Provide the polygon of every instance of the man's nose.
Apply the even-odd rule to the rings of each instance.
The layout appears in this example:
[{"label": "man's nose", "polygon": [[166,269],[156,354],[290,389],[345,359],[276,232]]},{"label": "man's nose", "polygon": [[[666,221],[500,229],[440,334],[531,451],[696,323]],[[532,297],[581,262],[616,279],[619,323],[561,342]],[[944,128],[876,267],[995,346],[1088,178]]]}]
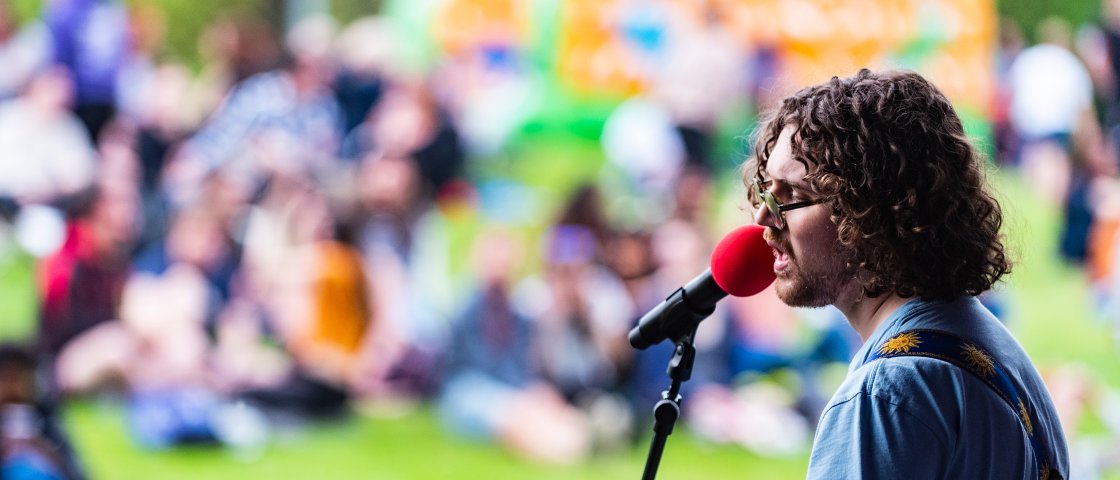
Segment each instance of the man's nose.
[{"label": "man's nose", "polygon": [[773,212],[772,213],[765,203],[761,203],[755,211],[754,214],[754,219],[755,223],[762,226],[771,227],[778,229],[780,229],[776,218]]}]

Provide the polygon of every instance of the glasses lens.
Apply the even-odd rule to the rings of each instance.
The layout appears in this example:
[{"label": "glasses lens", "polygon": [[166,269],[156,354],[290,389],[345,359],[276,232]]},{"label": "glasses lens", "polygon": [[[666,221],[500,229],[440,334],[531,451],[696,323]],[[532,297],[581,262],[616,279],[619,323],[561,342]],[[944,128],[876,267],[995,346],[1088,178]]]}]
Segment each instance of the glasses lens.
[{"label": "glasses lens", "polygon": [[779,229],[784,229],[784,217],[776,198],[768,191],[766,191],[764,197],[766,205],[770,213],[774,218],[775,226]]},{"label": "glasses lens", "polygon": [[777,201],[769,191],[763,187],[763,182],[755,182],[755,192],[759,200],[760,206],[764,205],[774,219],[775,225],[778,229],[784,229],[784,219],[779,205]]}]

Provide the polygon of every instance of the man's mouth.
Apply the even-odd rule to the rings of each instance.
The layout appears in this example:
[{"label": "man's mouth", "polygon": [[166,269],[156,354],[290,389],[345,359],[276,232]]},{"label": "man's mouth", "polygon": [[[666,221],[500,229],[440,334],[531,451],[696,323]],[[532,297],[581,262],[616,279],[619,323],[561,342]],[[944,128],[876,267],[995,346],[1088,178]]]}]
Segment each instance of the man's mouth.
[{"label": "man's mouth", "polygon": [[769,229],[765,232],[764,237],[765,241],[772,250],[775,258],[773,266],[773,270],[775,273],[779,273],[785,270],[789,267],[791,260],[788,249],[782,244]]},{"label": "man's mouth", "polygon": [[778,250],[774,250],[775,260],[773,265],[773,269],[775,273],[779,273],[785,270],[789,266],[790,260],[789,256],[785,253]]}]

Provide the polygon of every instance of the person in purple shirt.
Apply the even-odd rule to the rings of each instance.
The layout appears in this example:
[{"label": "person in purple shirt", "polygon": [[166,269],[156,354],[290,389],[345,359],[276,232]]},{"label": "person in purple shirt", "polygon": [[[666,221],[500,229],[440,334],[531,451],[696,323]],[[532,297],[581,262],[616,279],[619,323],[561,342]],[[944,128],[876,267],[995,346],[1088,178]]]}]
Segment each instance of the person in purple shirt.
[{"label": "person in purple shirt", "polygon": [[976,298],[1012,269],[1000,233],[1002,211],[985,184],[980,156],[974,151],[950,102],[934,85],[916,73],[899,71],[875,73],[862,69],[857,75],[807,87],[786,98],[759,131],[752,161],[743,168],[757,223],[767,227],[764,236],[774,251],[775,291],[786,304],[804,307],[836,306],[865,342],[852,361],[848,375],[821,415],[809,463],[807,478],[1052,479],[1069,477],[1067,447],[1054,405],[1034,365],[1015,339]]},{"label": "person in purple shirt", "polygon": [[123,4],[118,0],[51,0],[45,7],[44,15],[51,38],[53,62],[67,68],[75,82],[74,111],[86,127],[92,141],[96,142],[102,130],[116,113],[116,91],[118,76],[125,60],[129,41],[128,30],[128,14]]}]

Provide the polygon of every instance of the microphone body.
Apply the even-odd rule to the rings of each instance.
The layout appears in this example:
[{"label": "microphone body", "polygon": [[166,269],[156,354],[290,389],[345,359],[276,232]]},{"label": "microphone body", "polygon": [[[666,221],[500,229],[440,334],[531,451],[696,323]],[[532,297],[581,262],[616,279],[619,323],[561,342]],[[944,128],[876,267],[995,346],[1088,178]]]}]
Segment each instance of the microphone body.
[{"label": "microphone body", "polygon": [[753,295],[763,290],[774,281],[775,275],[772,269],[773,250],[767,244],[763,236],[764,227],[752,224],[737,228],[724,237],[717,245],[711,256],[710,267],[687,284],[674,292],[656,307],[641,317],[638,325],[629,332],[629,341],[635,349],[645,349],[666,339],[678,341],[697,327],[699,322],[713,313],[716,303],[729,294],[740,297]]},{"label": "microphone body", "polygon": [[699,322],[713,313],[716,303],[728,295],[717,283],[708,269],[674,292],[656,307],[642,316],[637,327],[633,328],[629,333],[630,344],[637,349],[645,349],[666,339],[677,339],[687,334]]}]

